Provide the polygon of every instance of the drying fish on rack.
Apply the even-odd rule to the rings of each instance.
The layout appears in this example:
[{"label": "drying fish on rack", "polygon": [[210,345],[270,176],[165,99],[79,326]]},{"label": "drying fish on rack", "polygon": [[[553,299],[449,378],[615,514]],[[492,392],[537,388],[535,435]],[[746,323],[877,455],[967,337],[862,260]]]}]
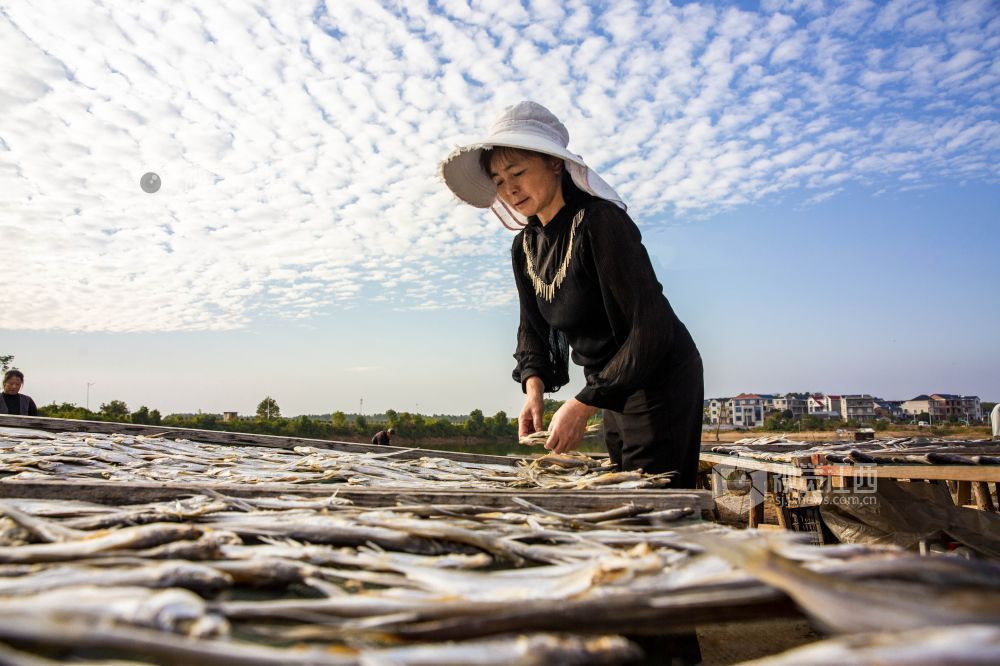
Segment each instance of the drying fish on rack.
[{"label": "drying fish on rack", "polygon": [[[472,504],[435,505],[411,503],[376,509],[323,503],[313,506],[290,499],[266,507],[221,494],[187,498],[172,522],[130,526],[99,519],[115,516],[167,515],[176,502],[108,508],[77,502],[59,510],[60,500],[5,500],[1,505],[25,530],[26,544],[0,547],[0,638],[30,645],[114,648],[130,659],[195,663],[398,663],[395,658],[447,663],[495,641],[495,636],[564,631],[603,633],[648,631],[745,616],[756,607],[796,614],[787,594],[807,612],[834,628],[905,626],[923,622],[996,622],[1000,570],[994,565],[947,558],[919,558],[893,548],[855,545],[827,548],[803,544],[786,534],[767,542],[762,566],[773,575],[762,575],[756,563],[762,547],[757,535],[710,524],[685,524],[650,518],[660,513],[630,502],[606,511],[575,514],[541,508],[524,499],[498,510]],[[307,642],[301,653],[228,638],[230,634],[262,640]],[[578,637],[550,656],[557,663],[584,645]],[[404,648],[372,649],[373,640],[419,641]],[[165,551],[198,555],[199,560],[151,560]],[[620,653],[593,651],[578,658],[596,662]],[[96,629],[83,640],[72,628],[83,624]],[[920,608],[928,599],[943,600],[943,608]],[[787,581],[794,581],[811,594],[794,594]],[[510,664],[524,658],[516,651],[504,652]],[[427,641],[457,640],[450,648]],[[60,635],[45,641],[41,629]]]},{"label": "drying fish on rack", "polygon": [[[667,477],[597,476],[597,471],[610,471],[607,462],[580,454],[549,454],[527,469],[509,464],[458,461],[432,455],[399,457],[409,449],[385,453],[357,452],[300,446],[291,451],[255,446],[227,446],[183,440],[166,441],[163,437],[62,433],[42,440],[0,433],[0,477],[12,480],[77,479],[116,481],[190,483],[218,485],[276,483],[329,485],[333,491],[338,484],[358,488],[463,489],[550,488],[582,488],[610,486],[625,488],[663,487]],[[133,522],[171,520],[175,513],[162,516],[136,514]],[[177,511],[197,511],[201,508],[180,506]],[[110,521],[128,519],[120,516],[103,518]],[[587,472],[596,472],[585,479],[581,477]]]}]

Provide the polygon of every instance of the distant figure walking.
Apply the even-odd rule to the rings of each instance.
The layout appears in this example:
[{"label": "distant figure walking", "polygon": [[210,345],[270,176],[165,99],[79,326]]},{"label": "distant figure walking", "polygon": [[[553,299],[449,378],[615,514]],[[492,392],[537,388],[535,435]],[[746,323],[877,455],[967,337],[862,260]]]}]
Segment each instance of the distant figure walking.
[{"label": "distant figure walking", "polygon": [[371,444],[385,446],[390,445],[391,438],[395,435],[395,431],[392,427],[388,429],[380,431],[375,434],[371,440]]},{"label": "distant figure walking", "polygon": [[997,403],[994,407],[991,412],[992,438],[995,441],[1000,441],[1000,403]]},{"label": "distant figure walking", "polygon": [[37,406],[30,396],[19,393],[24,381],[24,374],[18,370],[9,370],[4,374],[2,397],[0,401],[0,414],[38,416]]}]

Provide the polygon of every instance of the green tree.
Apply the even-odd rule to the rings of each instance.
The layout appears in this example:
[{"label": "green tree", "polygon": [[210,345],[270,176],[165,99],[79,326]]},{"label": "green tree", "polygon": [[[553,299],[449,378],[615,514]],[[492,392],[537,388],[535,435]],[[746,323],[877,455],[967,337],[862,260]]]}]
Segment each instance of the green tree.
[{"label": "green tree", "polygon": [[4,373],[12,367],[11,364],[14,358],[14,355],[0,355],[0,371],[4,372]]},{"label": "green tree", "polygon": [[546,425],[550,422],[552,417],[557,410],[563,405],[564,401],[559,401],[551,399],[543,399],[543,421]]},{"label": "green tree", "polygon": [[473,409],[470,413],[465,423],[465,428],[466,434],[476,436],[485,434],[486,430],[486,425],[483,412],[479,409]]},{"label": "green tree", "polygon": [[362,415],[358,415],[355,420],[355,427],[356,431],[360,434],[366,434],[368,427],[367,418]]},{"label": "green tree", "polygon": [[113,400],[108,403],[100,405],[100,414],[106,419],[117,422],[127,422],[130,416],[130,412],[126,403],[120,400]]},{"label": "green tree", "polygon": [[256,410],[256,414],[259,419],[268,420],[276,419],[280,418],[280,409],[275,400],[269,396],[267,396],[259,403]]},{"label": "green tree", "polygon": [[505,437],[512,434],[516,434],[516,430],[512,429],[510,420],[505,412],[501,410],[491,417],[493,434],[499,437]]},{"label": "green tree", "polygon": [[400,420],[400,416],[396,411],[392,409],[388,409],[385,414],[386,418],[386,426],[394,428],[399,424]]},{"label": "green tree", "polygon": [[335,411],[331,416],[331,424],[334,429],[341,430],[347,428],[348,424],[346,416],[342,411]]},{"label": "green tree", "polygon": [[154,425],[160,425],[162,421],[161,413],[156,409],[149,411],[149,424]]},{"label": "green tree", "polygon": [[138,424],[150,424],[150,416],[148,407],[142,405],[139,409],[131,414],[131,422]]}]

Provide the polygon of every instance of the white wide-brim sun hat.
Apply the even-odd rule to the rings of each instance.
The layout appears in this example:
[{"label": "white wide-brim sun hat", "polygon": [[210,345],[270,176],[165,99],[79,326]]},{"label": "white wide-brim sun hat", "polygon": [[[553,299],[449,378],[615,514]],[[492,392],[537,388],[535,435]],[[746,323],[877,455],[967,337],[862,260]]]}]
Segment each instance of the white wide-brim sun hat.
[{"label": "white wide-brim sun hat", "polygon": [[594,170],[588,167],[581,157],[567,150],[569,139],[568,130],[546,107],[531,101],[523,101],[506,109],[494,122],[487,137],[480,141],[456,148],[440,163],[440,173],[447,186],[461,200],[475,207],[492,209],[507,228],[523,227],[527,222],[526,218],[500,201],[495,184],[480,164],[480,156],[483,150],[499,147],[526,149],[562,159],[572,180],[582,190],[626,209],[623,199]]}]

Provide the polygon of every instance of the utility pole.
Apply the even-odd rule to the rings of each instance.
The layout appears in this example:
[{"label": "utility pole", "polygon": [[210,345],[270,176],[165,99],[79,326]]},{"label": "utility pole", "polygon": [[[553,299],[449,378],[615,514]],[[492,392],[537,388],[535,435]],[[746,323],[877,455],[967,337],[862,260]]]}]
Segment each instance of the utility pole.
[{"label": "utility pole", "polygon": [[87,385],[87,387],[86,410],[89,411],[89,399],[90,387],[96,383],[92,382],[87,382],[86,387]]},{"label": "utility pole", "polygon": [[363,397],[361,397],[359,403],[359,415],[363,415]]}]

